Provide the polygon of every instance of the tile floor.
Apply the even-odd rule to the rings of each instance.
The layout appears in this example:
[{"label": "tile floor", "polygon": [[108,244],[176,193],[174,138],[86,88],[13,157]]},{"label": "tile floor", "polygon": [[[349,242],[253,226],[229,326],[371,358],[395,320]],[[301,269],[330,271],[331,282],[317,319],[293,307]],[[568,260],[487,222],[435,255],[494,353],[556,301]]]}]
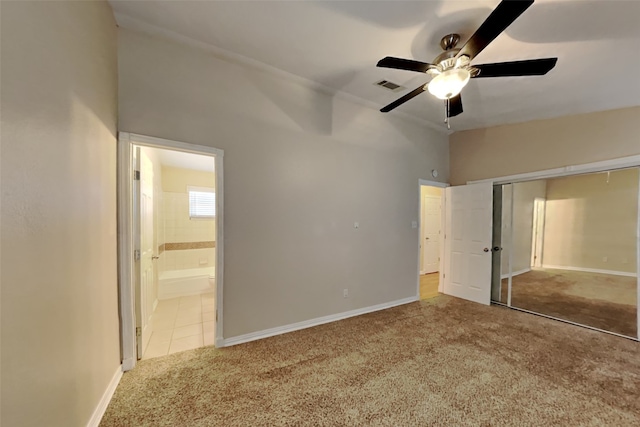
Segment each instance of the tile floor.
[{"label": "tile floor", "polygon": [[215,310],[214,293],[206,293],[199,295],[180,297],[159,301],[153,316],[153,331],[148,345],[143,354],[143,360],[214,344],[214,324]]}]

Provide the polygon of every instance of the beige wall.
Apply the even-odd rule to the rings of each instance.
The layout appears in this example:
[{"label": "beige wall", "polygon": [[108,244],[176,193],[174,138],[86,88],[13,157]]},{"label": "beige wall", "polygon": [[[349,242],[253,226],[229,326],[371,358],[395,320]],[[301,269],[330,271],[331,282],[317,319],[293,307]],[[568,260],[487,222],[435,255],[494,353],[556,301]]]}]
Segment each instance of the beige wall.
[{"label": "beige wall", "polygon": [[162,168],[162,174],[163,178],[162,183],[162,187],[163,191],[168,192],[187,193],[187,186],[195,186],[215,188],[215,174],[212,170],[211,172],[172,167],[163,165]]},{"label": "beige wall", "polygon": [[450,168],[452,185],[460,185],[469,181],[536,171],[611,159],[640,154],[640,107],[585,114],[467,131],[457,132],[450,136]]},{"label": "beige wall", "polygon": [[[419,124],[377,111],[247,67],[224,61],[205,51],[119,29],[120,130],[225,149],[225,239],[224,338],[416,296],[416,286],[418,229],[411,229],[411,221],[418,221],[419,209],[416,193],[419,178],[429,179],[431,169],[438,169],[444,182],[448,180],[448,137]],[[349,298],[343,298],[343,288],[349,288]]]},{"label": "beige wall", "polygon": [[1,425],[8,426],[85,426],[120,364],[118,320],[116,246],[116,131],[117,106],[116,28],[110,7],[106,2],[3,2],[1,6],[1,101],[2,117],[1,138],[2,208],[1,212],[2,294],[2,386]]},{"label": "beige wall", "polygon": [[[517,183],[504,186],[503,191],[502,248],[501,261],[502,275],[509,273],[509,260],[510,252],[513,248],[512,268],[511,272],[518,273],[530,269],[531,265],[533,214],[534,202],[535,198],[545,198],[546,190],[546,180],[541,180]],[[513,184],[513,225],[511,225],[511,188]],[[513,231],[513,241],[510,240]]]},{"label": "beige wall", "polygon": [[638,205],[638,168],[624,170],[552,179],[548,180],[543,264],[548,265],[607,270],[636,273],[636,244]]}]

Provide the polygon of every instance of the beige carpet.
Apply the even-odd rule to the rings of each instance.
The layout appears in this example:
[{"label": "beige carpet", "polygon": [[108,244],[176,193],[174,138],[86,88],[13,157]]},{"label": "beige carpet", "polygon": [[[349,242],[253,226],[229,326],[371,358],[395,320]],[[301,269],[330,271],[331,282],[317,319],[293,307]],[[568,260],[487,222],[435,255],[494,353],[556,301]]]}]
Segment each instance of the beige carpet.
[{"label": "beige carpet", "polygon": [[[633,277],[616,276],[605,274],[553,269],[537,269],[526,273],[513,277],[512,292],[512,306],[540,313],[632,337],[637,337],[637,315],[636,311],[637,293],[637,279]],[[507,280],[503,279],[501,302],[507,302]]]},{"label": "beige carpet", "polygon": [[640,426],[640,343],[497,306],[485,306],[445,296],[439,296],[432,299],[225,349],[203,348],[140,362],[134,371],[125,373],[103,418],[102,426],[485,426]]}]

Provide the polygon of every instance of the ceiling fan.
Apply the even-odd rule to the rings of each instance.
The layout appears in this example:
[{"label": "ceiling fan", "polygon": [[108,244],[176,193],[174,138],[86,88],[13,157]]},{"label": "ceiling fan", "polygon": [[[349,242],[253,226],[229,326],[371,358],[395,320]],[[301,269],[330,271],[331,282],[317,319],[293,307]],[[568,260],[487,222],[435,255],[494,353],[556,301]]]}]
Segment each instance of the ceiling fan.
[{"label": "ceiling fan", "polygon": [[556,66],[557,58],[548,58],[476,65],[471,65],[471,61],[528,8],[533,4],[534,0],[503,0],[464,45],[460,48],[455,48],[461,37],[457,34],[449,34],[442,38],[440,45],[444,51],[434,59],[432,64],[413,60],[385,56],[376,66],[426,73],[434,77],[431,81],[419,87],[379,110],[386,113],[392,110],[425,91],[428,91],[437,98],[445,100],[446,117],[445,122],[449,124],[448,119],[461,114],[463,110],[460,92],[471,78],[481,78],[544,75]]}]

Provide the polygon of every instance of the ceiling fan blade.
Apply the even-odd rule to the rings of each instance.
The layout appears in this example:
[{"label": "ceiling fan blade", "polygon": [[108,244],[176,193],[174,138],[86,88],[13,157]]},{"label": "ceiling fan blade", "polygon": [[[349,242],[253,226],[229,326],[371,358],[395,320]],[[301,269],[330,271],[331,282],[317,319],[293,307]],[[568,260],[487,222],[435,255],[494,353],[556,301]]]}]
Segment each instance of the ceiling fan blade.
[{"label": "ceiling fan blade", "polygon": [[523,76],[540,75],[544,75],[554,68],[558,58],[543,58],[545,59],[526,60],[520,61],[497,63],[476,65],[472,66],[480,71],[474,78],[495,77]]},{"label": "ceiling fan blade", "polygon": [[425,72],[431,68],[435,68],[435,66],[431,64],[418,61],[400,58],[390,57],[385,57],[377,63],[377,66],[380,67],[405,70],[419,72]]},{"label": "ceiling fan blade", "polygon": [[426,85],[422,85],[405,95],[393,102],[382,108],[380,111],[385,113],[390,111],[401,105],[411,99],[425,91]]},{"label": "ceiling fan blade", "polygon": [[503,0],[476,31],[461,49],[456,56],[458,58],[463,55],[465,55],[472,59],[476,56],[513,22],[529,7],[535,2],[532,0]]},{"label": "ceiling fan blade", "polygon": [[[447,111],[447,116],[448,118],[457,116],[463,112],[462,102],[460,93],[457,96],[453,97],[448,100]],[[447,103],[447,100],[444,101]]]}]

